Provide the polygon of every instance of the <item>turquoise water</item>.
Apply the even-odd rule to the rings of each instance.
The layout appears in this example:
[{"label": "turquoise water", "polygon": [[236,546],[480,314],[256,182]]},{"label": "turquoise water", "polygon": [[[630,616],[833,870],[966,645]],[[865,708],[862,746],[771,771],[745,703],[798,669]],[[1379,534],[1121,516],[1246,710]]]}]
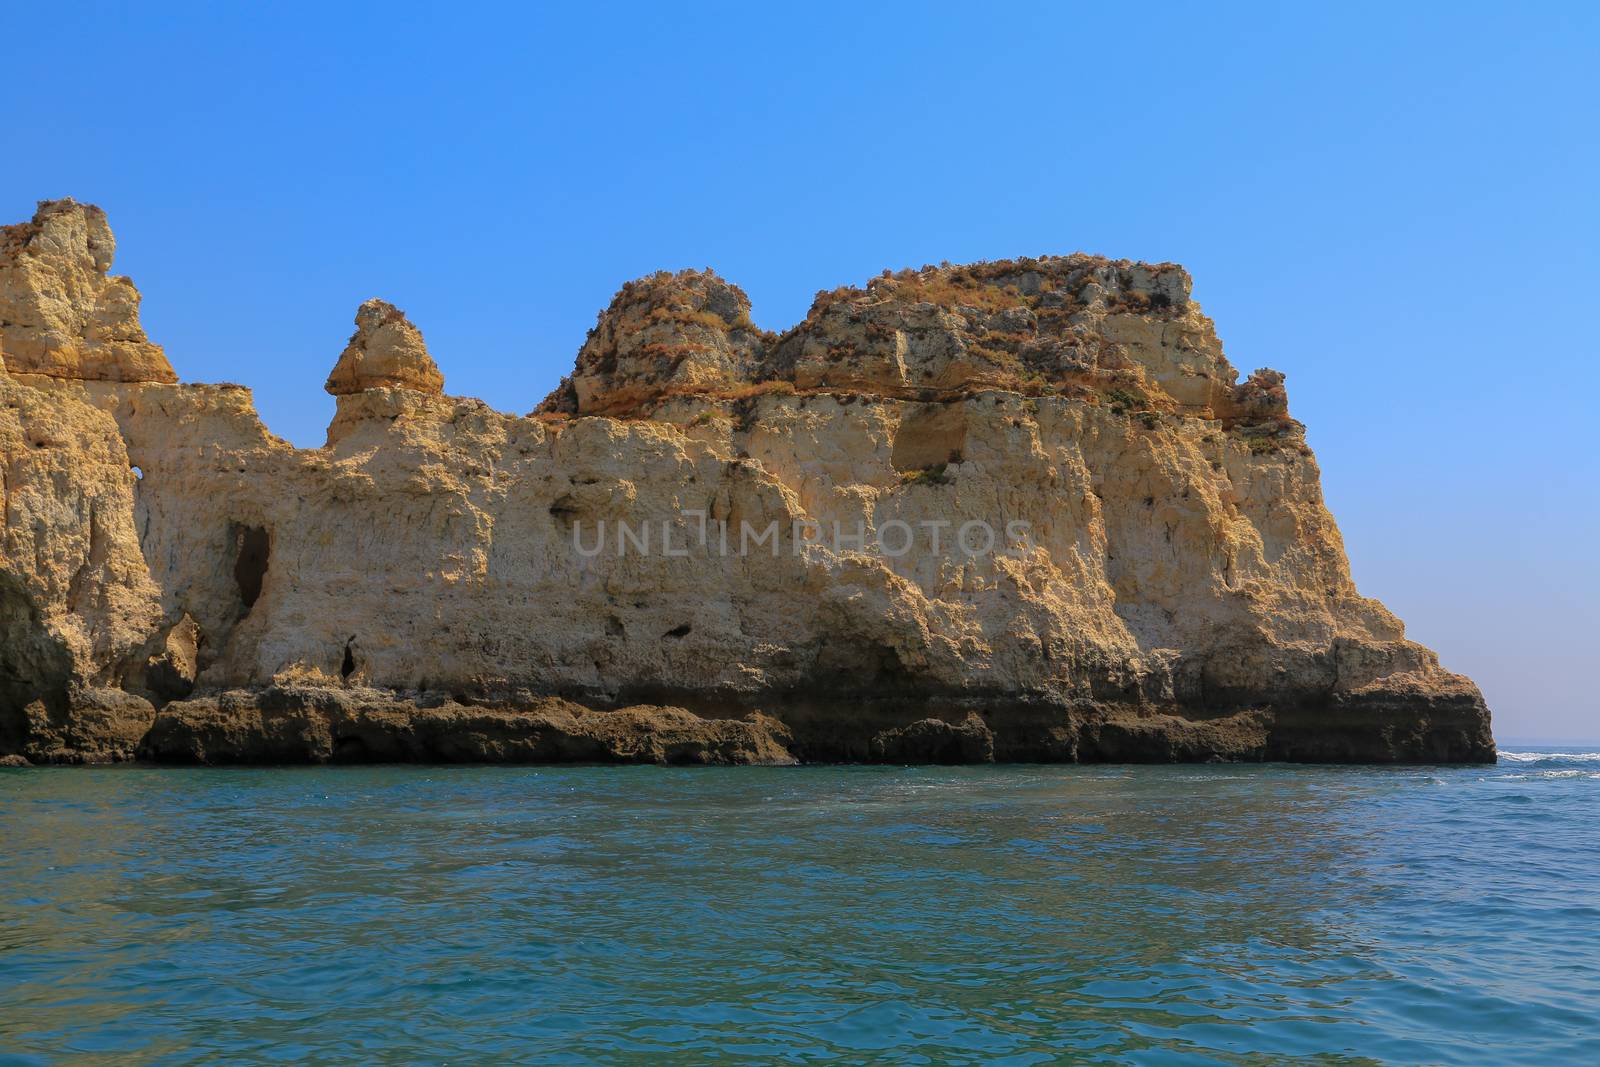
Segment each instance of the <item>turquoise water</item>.
[{"label": "turquoise water", "polygon": [[1473,769],[1003,767],[734,769],[430,767],[253,770],[47,769],[0,773],[0,1063],[434,1062],[665,1063],[1511,1063],[1600,1062],[1600,755],[1528,755]]}]

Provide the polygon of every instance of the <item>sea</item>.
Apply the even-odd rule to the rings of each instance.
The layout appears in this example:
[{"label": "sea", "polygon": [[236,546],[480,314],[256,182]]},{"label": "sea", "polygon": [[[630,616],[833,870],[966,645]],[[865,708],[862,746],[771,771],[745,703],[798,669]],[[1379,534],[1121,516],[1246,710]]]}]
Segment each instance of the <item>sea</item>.
[{"label": "sea", "polygon": [[1600,1064],[1600,751],[1521,749],[1486,767],[1353,768],[1270,765],[704,768],[424,766],[259,769],[49,768],[0,771],[0,1064],[438,1063],[663,1064]]}]

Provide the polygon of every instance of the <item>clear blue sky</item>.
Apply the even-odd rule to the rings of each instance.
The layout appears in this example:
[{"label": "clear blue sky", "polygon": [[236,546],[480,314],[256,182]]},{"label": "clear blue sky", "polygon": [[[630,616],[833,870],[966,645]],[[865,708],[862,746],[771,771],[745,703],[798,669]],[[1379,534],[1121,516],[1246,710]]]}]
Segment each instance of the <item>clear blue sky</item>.
[{"label": "clear blue sky", "polygon": [[376,6],[10,7],[4,19],[9,90],[0,214],[22,220],[38,198],[69,195],[105,206],[120,240],[117,266],[145,292],[145,324],[185,379],[247,383],[271,429],[302,445],[320,445],[333,402],[320,390],[362,299],[382,295],[408,310],[457,392],[525,413],[569,367],[587,328],[621,282],[660,267],[711,266],[750,291],[758,323],[779,329],[801,318],[815,291],[900,266],[1080,250],[1187,264],[1237,366],[1285,370],[1294,414],[1307,422],[1360,584],[1487,691],[1501,738],[1599,738],[1594,398],[1600,122],[1600,18],[1590,4],[1141,5],[806,5],[778,15],[757,6]]}]

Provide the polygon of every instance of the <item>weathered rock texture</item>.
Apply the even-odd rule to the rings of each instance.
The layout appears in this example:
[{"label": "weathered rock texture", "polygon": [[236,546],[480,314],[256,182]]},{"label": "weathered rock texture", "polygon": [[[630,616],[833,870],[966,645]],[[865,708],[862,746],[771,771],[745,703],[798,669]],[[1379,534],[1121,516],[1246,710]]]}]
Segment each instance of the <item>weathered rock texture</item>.
[{"label": "weathered rock texture", "polygon": [[157,716],[140,749],[140,755],[156,761],[188,763],[467,762],[587,762],[679,764],[794,764],[785,746],[789,734],[779,721],[755,712],[741,720],[702,718],[680,708],[639,706],[601,712],[556,698],[538,698],[528,694],[503,705],[467,706],[445,699],[403,700],[385,692],[359,689],[274,687],[263,691],[228,691],[209,698],[170,703]]},{"label": "weathered rock texture", "polygon": [[337,396],[350,395],[369,389],[384,387],[405,388],[438,395],[443,393],[444,377],[428,353],[421,333],[406,317],[403,311],[381,299],[371,299],[362,304],[355,315],[357,330],[338,360],[325,385],[326,391]]},{"label": "weathered rock texture", "polygon": [[[294,449],[265,430],[245,389],[91,373],[82,360],[9,364],[0,434],[6,482],[6,538],[0,566],[0,750],[38,760],[145,758],[209,762],[403,759],[640,760],[687,762],[1282,759],[1340,761],[1492,761],[1488,711],[1472,682],[1444,670],[1381,605],[1358,594],[1280,374],[1263,369],[1240,383],[1181,270],[1078,255],[901,272],[819,296],[806,320],[779,337],[754,328],[744,293],[708,272],[665,273],[625,286],[583,346],[575,371],[530,418],[502,414],[473,399],[448,397],[417,332],[391,304],[368,302],[328,384],[339,405],[323,449]],[[97,233],[98,211],[66,201],[40,209],[64,233]],[[15,279],[33,243],[7,239],[0,276]],[[973,522],[997,533],[992,547],[957,535]]]},{"label": "weathered rock texture", "polygon": [[749,382],[757,367],[764,337],[751,321],[747,294],[708,271],[685,271],[674,274],[663,272],[626,284],[603,313],[579,353],[575,370],[540,408],[542,412],[627,415],[636,412],[640,402],[666,394],[696,394],[727,389]]},{"label": "weathered rock texture", "polygon": [[175,383],[178,379],[159,346],[148,341],[138,319],[140,295],[127,277],[107,275],[115,254],[115,241],[104,212],[95,206],[78,204],[70,199],[40,202],[32,221],[0,228],[0,353],[11,373],[41,374],[63,379]]}]

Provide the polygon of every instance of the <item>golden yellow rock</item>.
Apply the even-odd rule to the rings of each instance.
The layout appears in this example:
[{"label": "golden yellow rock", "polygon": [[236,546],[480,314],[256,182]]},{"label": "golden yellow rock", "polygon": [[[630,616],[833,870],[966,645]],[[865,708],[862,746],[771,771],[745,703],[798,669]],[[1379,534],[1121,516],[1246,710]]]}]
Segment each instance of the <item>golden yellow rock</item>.
[{"label": "golden yellow rock", "polygon": [[[298,450],[265,431],[244,388],[18,376],[6,385],[7,543],[1,570],[11,684],[0,704],[0,752],[63,753],[70,742],[35,740],[25,706],[107,707],[111,686],[158,703],[193,684],[193,698],[159,717],[146,752],[164,759],[560,758],[560,751],[656,752],[664,759],[1125,760],[1492,760],[1488,711],[1472,682],[1444,670],[1379,603],[1358,595],[1301,426],[1289,417],[1282,375],[1263,369],[1240,384],[1180,268],[1067,256],[907,272],[820,296],[807,320],[777,338],[750,327],[742,292],[706,272],[656,276],[624,288],[582,350],[574,376],[531,418],[498,413],[477,400],[448,397],[416,331],[391,306],[369,302],[328,386],[340,402],[324,448]],[[686,711],[556,725],[543,715],[552,696],[601,708],[673,704]],[[441,703],[495,707],[493,724]],[[709,726],[761,712],[760,728]],[[480,740],[446,744],[457,727]]]},{"label": "golden yellow rock", "polygon": [[541,412],[600,414],[633,411],[643,401],[665,395],[725,390],[750,382],[764,337],[751,321],[748,295],[709,271],[691,271],[663,272],[626,284],[599,318],[580,351],[575,370],[540,407]]},{"label": "golden yellow rock", "polygon": [[32,221],[0,228],[0,346],[7,370],[67,379],[130,382],[177,382],[177,377],[159,346],[149,342],[138,320],[140,294],[126,277],[108,275],[115,251],[115,241],[102,209],[68,199],[40,202]]},{"label": "golden yellow rock", "polygon": [[428,353],[421,332],[406,318],[405,313],[386,301],[371,299],[362,304],[354,317],[357,328],[326,382],[326,391],[337,396],[349,395],[375,388],[403,388],[436,395],[442,394],[444,378]]}]

